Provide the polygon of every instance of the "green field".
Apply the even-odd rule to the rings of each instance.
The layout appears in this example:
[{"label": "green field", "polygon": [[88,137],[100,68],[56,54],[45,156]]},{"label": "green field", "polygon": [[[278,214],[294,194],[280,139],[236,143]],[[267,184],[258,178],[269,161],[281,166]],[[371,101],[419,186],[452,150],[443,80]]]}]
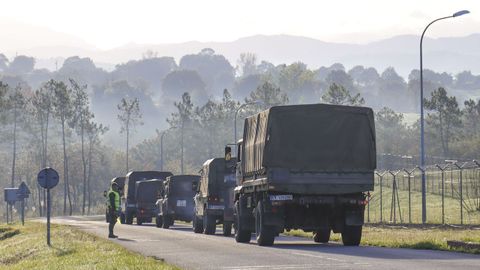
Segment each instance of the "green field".
[{"label": "green field", "polygon": [[[442,196],[427,193],[427,223],[438,224],[442,224]],[[460,213],[460,201],[455,198],[445,196],[444,206],[445,208],[445,224],[461,224]],[[396,205],[396,223],[409,223],[408,191],[404,190],[398,190],[398,195],[402,219],[400,219],[400,213],[397,201]],[[381,222],[380,215],[380,187],[376,184],[375,191],[371,193],[372,197],[369,205],[370,213],[370,223],[376,223]],[[383,211],[382,222],[393,222],[393,212],[391,208],[392,196],[392,189],[384,186],[382,191]],[[422,222],[421,209],[421,193],[416,191],[411,191],[411,222],[418,224]],[[463,224],[480,225],[480,211],[470,211],[464,206],[464,214]],[[472,200],[465,199],[465,205],[472,206],[473,204]],[[366,208],[365,217],[365,221],[368,222],[368,208]]]},{"label": "green field", "polygon": [[29,222],[22,226],[17,224],[11,225],[0,225],[0,269],[109,269],[156,269],[165,270],[178,268],[167,264],[159,260],[152,258],[148,258],[138,254],[131,252],[120,246],[110,241],[76,230],[71,227],[52,224],[52,247],[46,246],[46,228],[45,224],[34,222]]}]

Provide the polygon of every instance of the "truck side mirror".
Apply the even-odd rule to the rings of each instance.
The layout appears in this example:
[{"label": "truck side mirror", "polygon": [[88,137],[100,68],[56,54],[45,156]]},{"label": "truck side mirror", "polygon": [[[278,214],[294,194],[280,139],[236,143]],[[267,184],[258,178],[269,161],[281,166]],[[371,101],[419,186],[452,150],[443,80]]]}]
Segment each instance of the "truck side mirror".
[{"label": "truck side mirror", "polygon": [[192,183],[192,189],[193,191],[197,191],[198,189],[198,182],[194,181]]},{"label": "truck side mirror", "polygon": [[107,192],[108,191],[104,190],[103,195],[105,197],[107,197]]}]

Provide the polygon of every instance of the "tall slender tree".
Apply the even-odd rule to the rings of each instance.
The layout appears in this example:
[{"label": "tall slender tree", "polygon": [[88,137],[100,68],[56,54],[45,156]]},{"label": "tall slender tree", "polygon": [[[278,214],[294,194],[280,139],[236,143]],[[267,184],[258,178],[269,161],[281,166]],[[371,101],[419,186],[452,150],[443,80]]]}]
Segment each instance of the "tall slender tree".
[{"label": "tall slender tree", "polygon": [[73,93],[73,112],[71,122],[71,127],[76,127],[77,134],[80,136],[81,142],[81,154],[83,173],[83,187],[82,210],[82,215],[85,215],[86,202],[87,194],[87,158],[85,154],[85,131],[86,127],[90,122],[90,120],[95,116],[90,112],[88,107],[89,103],[88,95],[86,91],[88,85],[80,85],[74,80],[70,78],[70,83]]},{"label": "tall slender tree", "polygon": [[140,111],[140,104],[138,98],[128,99],[122,98],[121,102],[117,106],[119,113],[117,116],[121,124],[121,133],[126,133],[126,174],[129,170],[129,145],[130,133],[135,131],[136,125],[143,125],[142,119],[142,115]]},{"label": "tall slender tree", "polygon": [[12,125],[12,156],[11,179],[11,187],[15,187],[15,181],[17,150],[17,139],[18,125],[24,115],[25,107],[27,102],[25,97],[22,92],[22,88],[20,84],[15,87],[13,93],[9,97],[8,102],[8,106],[10,110]]},{"label": "tall slender tree", "polygon": [[58,120],[62,130],[63,161],[64,165],[64,194],[63,213],[66,214],[67,212],[67,199],[68,197],[69,211],[69,215],[71,215],[73,210],[72,207],[72,202],[70,192],[69,178],[68,163],[67,145],[66,138],[67,134],[68,124],[71,119],[73,115],[72,104],[72,91],[64,82],[58,81],[54,81],[54,92],[53,101],[54,115]]},{"label": "tall slender tree", "polygon": [[88,161],[87,183],[86,183],[88,194],[87,202],[88,200],[87,207],[87,214],[89,215],[91,212],[91,196],[92,192],[91,185],[91,179],[93,168],[93,163],[94,165],[93,158],[94,150],[96,146],[99,142],[99,137],[104,134],[108,131],[108,127],[102,125],[94,122],[90,121],[86,123],[85,128],[86,134],[88,138]]}]

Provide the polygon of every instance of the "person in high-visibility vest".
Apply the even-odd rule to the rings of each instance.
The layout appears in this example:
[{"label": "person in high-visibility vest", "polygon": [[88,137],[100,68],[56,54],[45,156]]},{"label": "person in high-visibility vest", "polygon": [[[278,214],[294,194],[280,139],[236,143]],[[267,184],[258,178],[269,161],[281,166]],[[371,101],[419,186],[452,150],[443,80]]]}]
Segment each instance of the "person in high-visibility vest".
[{"label": "person in high-visibility vest", "polygon": [[114,235],[113,230],[118,218],[118,213],[120,210],[120,199],[119,188],[118,184],[114,182],[113,184],[112,182],[111,188],[108,193],[107,196],[107,204],[109,216],[109,233],[108,237],[111,238],[118,238],[118,236]]}]

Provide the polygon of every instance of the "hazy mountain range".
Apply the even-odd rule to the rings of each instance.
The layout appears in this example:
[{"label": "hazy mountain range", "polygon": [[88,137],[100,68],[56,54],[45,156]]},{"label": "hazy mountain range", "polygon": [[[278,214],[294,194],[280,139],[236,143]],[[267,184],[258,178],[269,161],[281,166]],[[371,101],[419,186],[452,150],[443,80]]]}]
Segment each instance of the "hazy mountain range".
[{"label": "hazy mountain range", "polygon": [[[402,75],[406,77],[412,69],[419,69],[419,36],[409,35],[398,36],[365,44],[332,43],[305,37],[282,35],[275,35],[271,36],[259,35],[241,38],[231,42],[189,42],[173,44],[131,44],[108,50],[100,50],[77,38],[67,34],[57,32],[44,28],[22,25],[17,31],[7,30],[0,20],[1,31],[8,42],[0,43],[0,51],[11,58],[16,54],[23,54],[37,57],[37,68],[55,69],[55,61],[60,65],[64,58],[75,55],[92,58],[98,66],[108,70],[113,69],[115,65],[133,59],[139,59],[148,49],[157,52],[159,56],[173,56],[178,62],[184,54],[198,53],[203,48],[213,48],[217,53],[225,55],[234,67],[241,52],[251,52],[257,54],[259,60],[264,60],[277,64],[299,61],[306,63],[310,68],[330,65],[337,62],[344,64],[347,69],[357,65],[371,66],[382,72],[386,67],[392,66]],[[432,39],[428,38],[424,39],[424,67],[440,72],[456,73],[465,70],[469,70],[476,74],[480,74],[480,32],[464,37],[455,37]]]}]

